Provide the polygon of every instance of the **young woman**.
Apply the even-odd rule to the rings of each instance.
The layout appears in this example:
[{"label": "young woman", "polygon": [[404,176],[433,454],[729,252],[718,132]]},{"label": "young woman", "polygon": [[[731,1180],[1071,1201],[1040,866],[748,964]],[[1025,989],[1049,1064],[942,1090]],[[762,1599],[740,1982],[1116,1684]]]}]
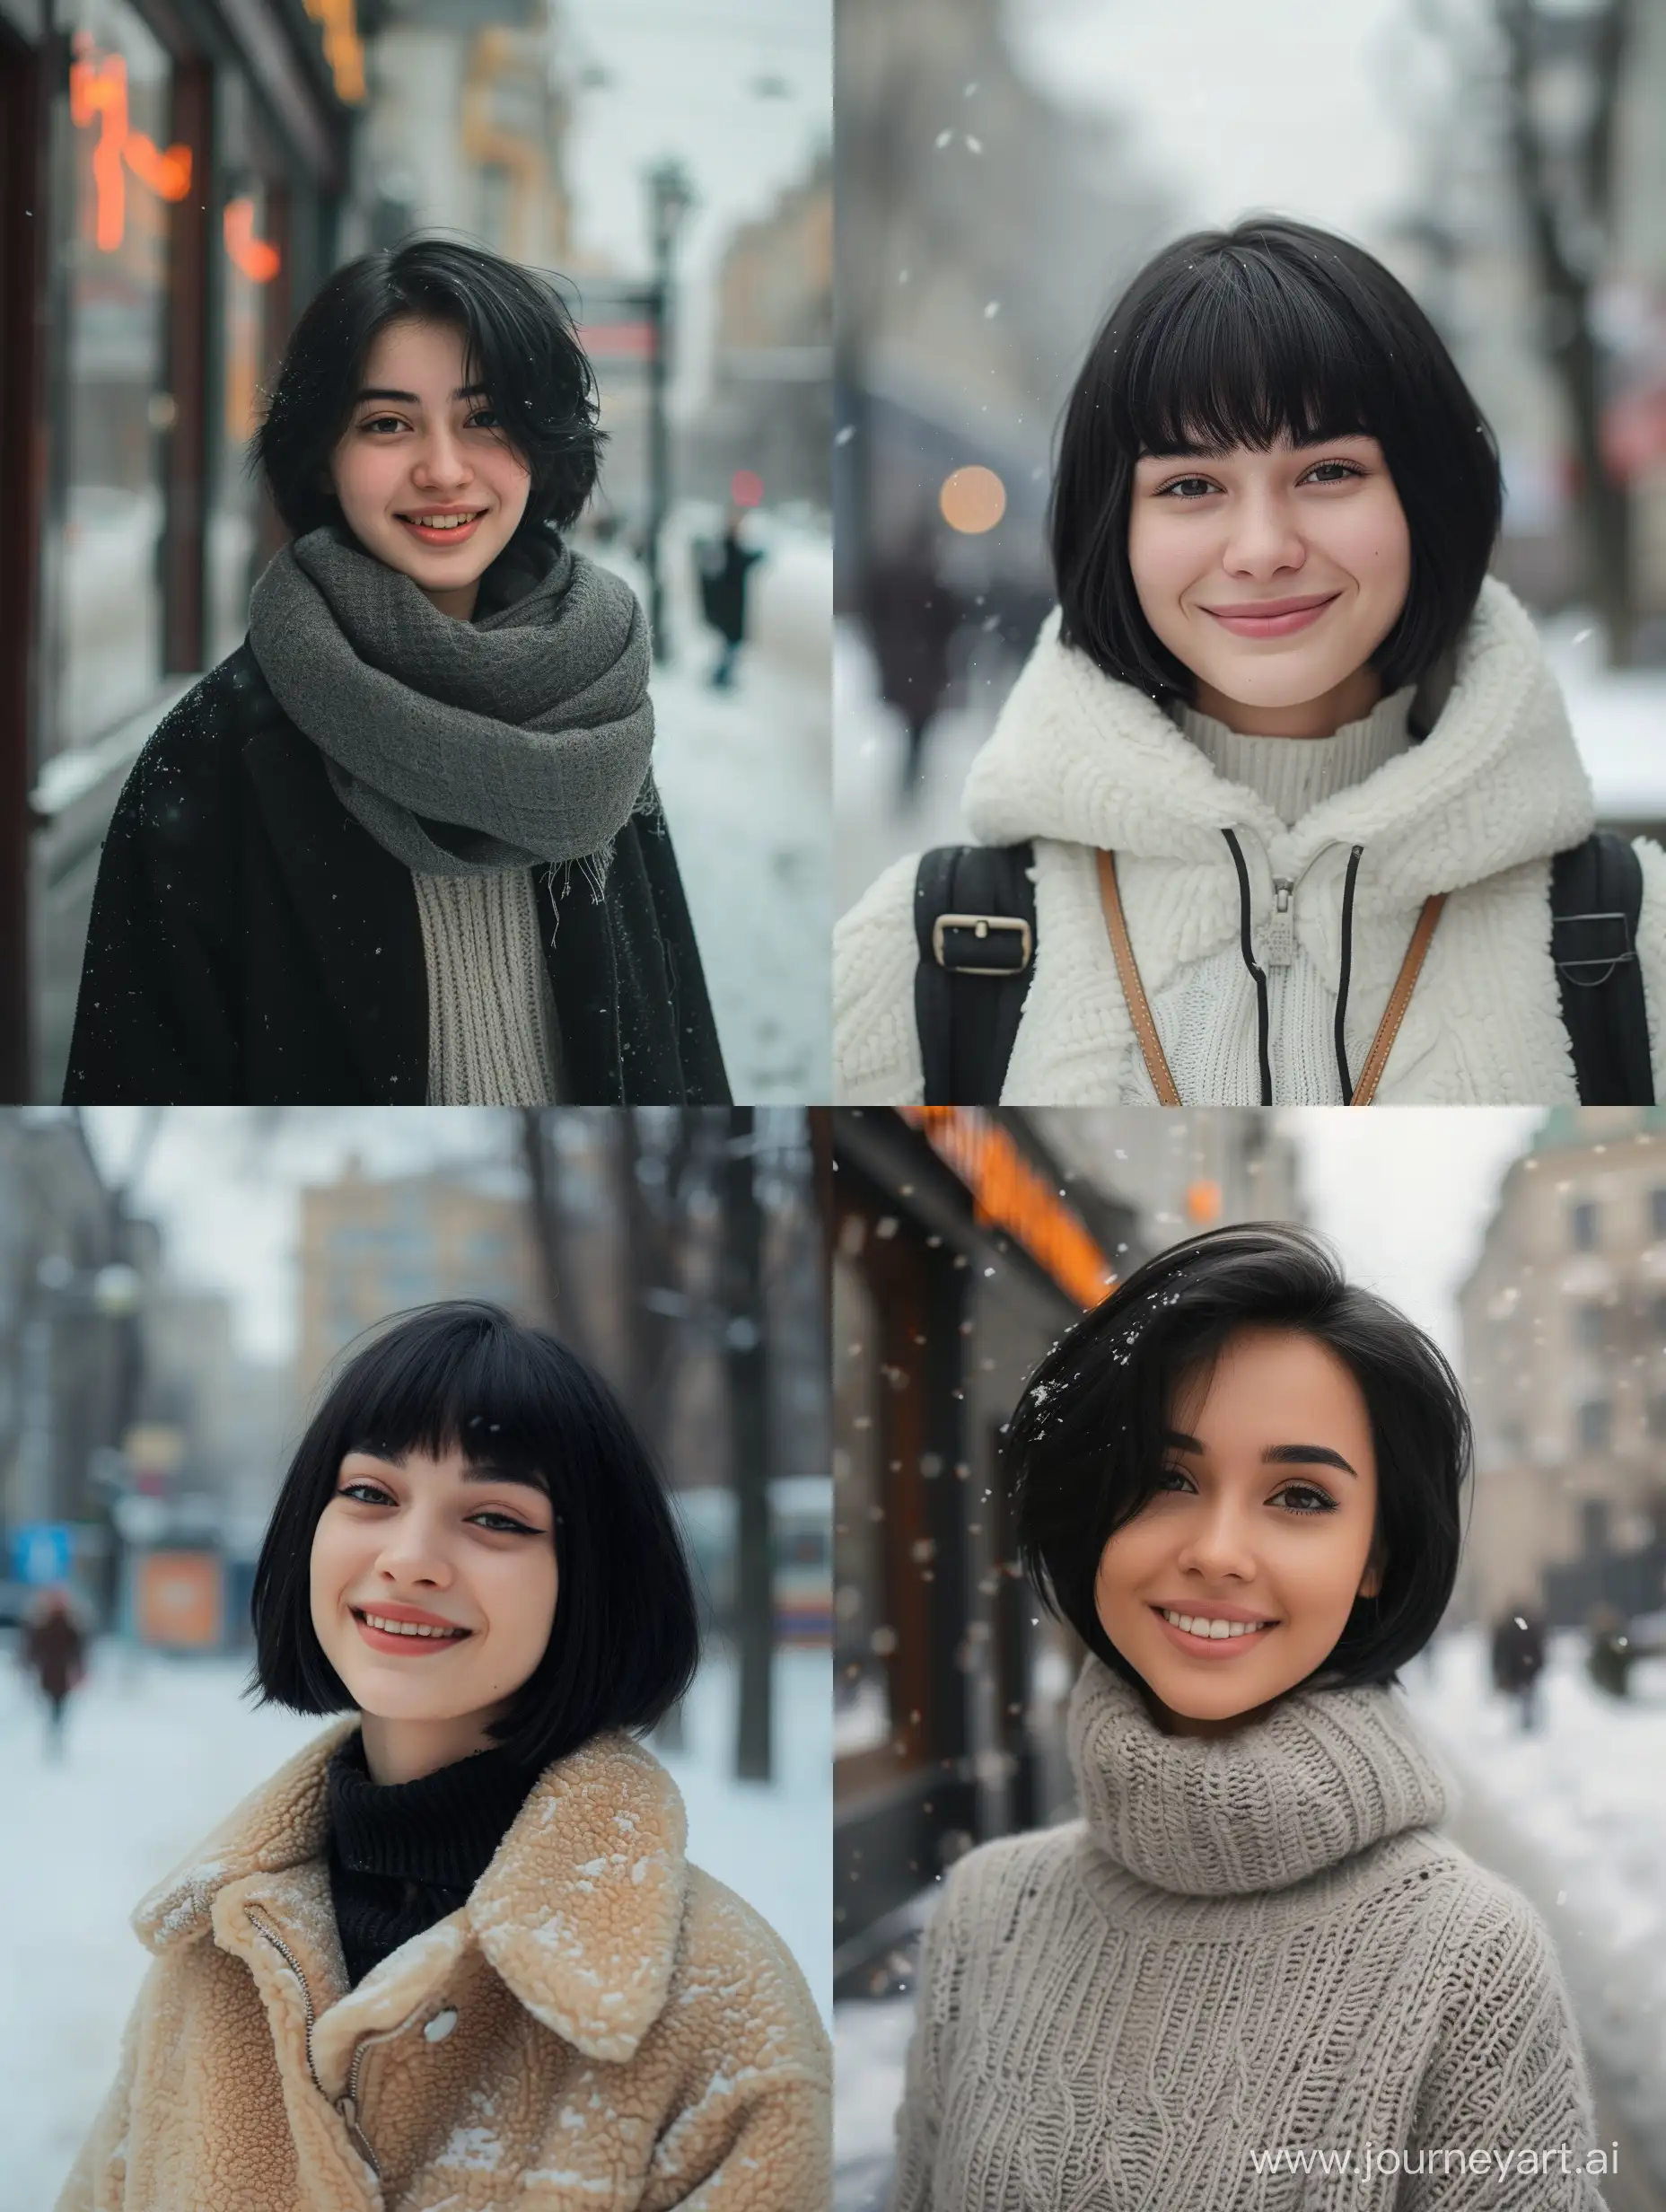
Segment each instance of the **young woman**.
[{"label": "young woman", "polygon": [[247,641],[171,710],[145,746],[119,799],[100,865],[66,1089],[67,1102],[530,1103],[727,1102],[724,1074],[694,935],[650,770],[653,727],[645,618],[627,585],[563,541],[596,482],[599,438],[593,376],[557,293],[524,269],[463,244],[420,240],[348,263],[328,280],[297,324],[251,455],[292,537],[254,586]]},{"label": "young woman", "polygon": [[[1600,2212],[1588,2077],[1546,1930],[1527,1900],[1438,1834],[1451,1791],[1396,1692],[1397,1671],[1428,1642],[1454,1585],[1470,1433],[1458,1383],[1435,1347],[1381,1300],[1346,1284],[1325,1249],[1301,1231],[1252,1224],[1193,1239],[1151,1261],[1061,1339],[1032,1376],[1005,1437],[1022,1554],[1046,1600],[1089,1649],[1068,1716],[1081,1820],[985,1845],[956,1864],[928,1927],[902,2113],[897,2212],[1010,2212],[1011,2208],[1353,2206],[1360,2212]],[[1328,2188],[1291,2179],[1346,2172]]]},{"label": "young woman", "polygon": [[[1075,382],[1063,426],[1050,528],[1058,602],[968,778],[965,819],[981,844],[1032,848],[1034,950],[1009,1050],[995,1069],[1001,1099],[1015,1103],[1553,1102],[1579,1096],[1551,942],[1550,860],[1591,832],[1593,802],[1558,689],[1526,611],[1486,567],[1501,519],[1501,482],[1494,439],[1440,338],[1402,285],[1359,247],[1308,225],[1270,218],[1186,237],[1152,260],[1110,312]],[[883,874],[838,926],[836,961],[837,1090],[847,1102],[917,1102],[925,1079],[915,998],[937,988],[929,924],[916,943],[916,856]],[[1643,888],[1636,941],[1648,1005],[1666,1008],[1666,853],[1638,841]],[[1665,1096],[1666,1030],[1639,1011],[1630,1031],[1639,1066]],[[986,966],[1017,957],[1011,931],[945,954]],[[995,1020],[988,989],[967,1020]]]},{"label": "young woman", "polygon": [[127,2030],[118,2078],[59,2200],[59,2212],[499,2212],[512,2202],[618,2212],[816,2212],[830,2201],[830,2052],[802,1974],[778,1936],[744,1902],[684,1860],[684,1809],[672,1780],[630,1733],[651,1725],[687,1687],[698,1648],[689,1576],[660,1481],[612,1393],[562,1344],[487,1305],[451,1304],[403,1318],[346,1365],[310,1425],[288,1473],[259,1558],[252,1599],[259,1698],[305,1714],[349,1711],[256,1792],[136,1910],[135,1927],[154,1957]]}]

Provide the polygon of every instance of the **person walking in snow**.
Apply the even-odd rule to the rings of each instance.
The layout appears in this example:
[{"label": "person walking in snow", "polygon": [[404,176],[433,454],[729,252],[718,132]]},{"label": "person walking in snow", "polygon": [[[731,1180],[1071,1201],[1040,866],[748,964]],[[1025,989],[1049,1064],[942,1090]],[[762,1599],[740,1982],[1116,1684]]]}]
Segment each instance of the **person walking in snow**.
[{"label": "person walking in snow", "polygon": [[977,846],[905,857],[880,876],[836,931],[836,1097],[846,1103],[1229,1104],[1651,1102],[1666,1075],[1666,1017],[1652,1053],[1646,1008],[1666,1008],[1666,854],[1650,840],[1592,839],[1593,798],[1558,686],[1528,611],[1488,567],[1500,524],[1503,487],[1495,438],[1428,317],[1386,267],[1347,240],[1295,220],[1260,217],[1184,237],[1154,257],[1111,308],[1077,377],[1063,422],[1049,525],[1057,601],[965,784],[964,813]]},{"label": "person walking in snow", "polygon": [[248,639],[171,710],[145,745],[119,797],[100,863],[68,1064],[66,1102],[726,1104],[726,1077],[688,906],[651,773],[653,724],[646,617],[627,584],[566,541],[596,483],[600,439],[593,374],[559,296],[546,279],[468,244],[419,238],[353,260],[329,277],[296,324],[250,454],[291,536],[253,587]]},{"label": "person walking in snow", "polygon": [[929,520],[921,516],[895,551],[880,554],[869,570],[863,591],[864,613],[884,700],[901,716],[907,738],[899,792],[905,806],[918,795],[926,735],[949,689],[951,649],[968,612],[960,595],[938,575],[936,538]]},{"label": "person walking in snow", "polygon": [[[1444,1835],[1452,1781],[1416,1725],[1399,1675],[1431,1637],[1456,1584],[1472,1434],[1459,1382],[1437,1347],[1382,1299],[1348,1284],[1321,1241],[1286,1224],[1246,1223],[1187,1240],[1144,1265],[1060,1339],[1029,1378],[1001,1444],[1021,1556],[1044,1602],[1086,1646],[1066,1729],[1081,1817],[973,1848],[947,1874],[925,1935],[890,2212],[1012,2212],[1019,2206],[1212,2208],[1263,2212],[1306,2201],[1399,2212],[1414,2204],[1464,2212],[1601,2212],[1601,2164],[1585,2059],[1551,1938],[1530,1901]],[[1347,2156],[1346,2190],[1305,2192],[1291,2175]],[[1507,2180],[1470,2162],[1482,2143],[1520,2152]]]},{"label": "person walking in snow", "polygon": [[46,1592],[25,1631],[22,1655],[24,1664],[33,1672],[48,1708],[48,1755],[59,1760],[64,1752],[64,1714],[68,1698],[85,1675],[85,1640],[71,1611],[66,1593],[56,1585]]},{"label": "person walking in snow", "polygon": [[1521,1730],[1529,1733],[1538,1725],[1538,1684],[1547,1658],[1543,1621],[1529,1600],[1507,1607],[1494,1628],[1491,1645],[1491,1660],[1494,1686],[1500,1695],[1517,1699]]},{"label": "person walking in snow", "polygon": [[697,549],[697,565],[704,619],[722,640],[720,654],[708,680],[712,689],[727,689],[732,686],[736,662],[747,632],[750,570],[764,557],[761,551],[741,544],[740,531],[746,510],[732,509],[721,540],[704,540]]},{"label": "person walking in snow", "polygon": [[685,1690],[697,1661],[691,1578],[662,1482],[608,1385],[562,1343],[490,1306],[463,1301],[402,1315],[350,1356],[322,1399],[289,1467],[260,1554],[251,1596],[258,1701],[336,1719],[140,1901],[133,1925],[153,1956],[123,2041],[116,2079],[58,2199],[58,2212],[414,2212],[582,2204],[592,2212],[829,2212],[831,2051],[803,1977],[782,1939],[748,1904],[687,1861],[684,1804],[671,1777],[638,1739]]}]

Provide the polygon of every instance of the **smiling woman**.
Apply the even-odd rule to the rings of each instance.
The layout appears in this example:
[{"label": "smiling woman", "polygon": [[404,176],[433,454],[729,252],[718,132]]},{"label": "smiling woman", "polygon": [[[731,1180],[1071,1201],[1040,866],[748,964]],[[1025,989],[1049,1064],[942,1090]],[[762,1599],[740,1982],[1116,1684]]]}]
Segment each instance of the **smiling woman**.
[{"label": "smiling woman", "polygon": [[[1548,1935],[1527,1900],[1441,1835],[1451,1787],[1398,1693],[1398,1670],[1429,1640],[1455,1584],[1470,1437],[1460,1386],[1438,1350],[1385,1302],[1347,1283],[1320,1241],[1283,1224],[1246,1224],[1162,1251],[1061,1338],[1030,1377],[1004,1439],[1020,1550],[1041,1596],[1087,1648],[1067,1729],[1081,1821],[983,1845],[954,1865],[927,1928],[902,2115],[894,2212],[1003,2212],[1018,2204],[1272,2207],[1292,2201],[1276,2176],[1351,2157],[1350,2200],[1367,2212],[1404,2212],[1403,2174],[1435,2175],[1416,2202],[1601,2212],[1581,2162],[1595,2153],[1589,2084],[1569,2005]],[[1461,2162],[1485,2146],[1565,2145],[1574,2176],[1512,2196]]]},{"label": "smiling woman", "polygon": [[726,1103],[726,1076],[677,865],[650,768],[654,731],[646,617],[625,580],[566,541],[595,487],[601,442],[594,378],[560,294],[547,277],[460,242],[419,239],[352,261],[328,278],[296,325],[250,454],[290,534],[250,595],[249,639],[181,699],[145,745],[118,802],[100,865],[65,1096],[70,1102]]},{"label": "smiling woman", "polygon": [[252,1599],[259,1700],[316,1715],[348,1712],[253,1795],[139,1906],[134,1924],[155,1955],[130,2023],[118,2076],[59,2201],[61,2212],[171,2212],[185,2203],[246,2212],[303,2204],[330,2212],[433,2204],[490,2212],[548,2177],[602,2212],[698,2204],[713,2212],[817,2212],[829,2201],[830,2054],[803,1977],[773,1928],[684,1857],[684,1807],[671,1778],[636,1739],[688,1686],[698,1646],[690,1576],[661,1479],[607,1384],[558,1340],[490,1306],[460,1303],[402,1316],[353,1355],[327,1391],[293,1460],[259,1558]]}]

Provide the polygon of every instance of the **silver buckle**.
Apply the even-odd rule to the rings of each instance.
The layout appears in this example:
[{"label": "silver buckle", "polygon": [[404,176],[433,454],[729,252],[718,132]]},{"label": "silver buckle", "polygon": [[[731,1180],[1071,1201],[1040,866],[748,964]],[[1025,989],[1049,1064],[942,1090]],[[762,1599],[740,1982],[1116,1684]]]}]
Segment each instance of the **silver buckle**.
[{"label": "silver buckle", "polygon": [[[957,974],[1005,977],[1022,972],[1029,966],[1032,952],[1032,935],[1030,923],[1024,917],[955,913],[940,914],[934,922],[932,940],[934,957],[939,967]],[[1022,957],[1016,967],[982,967],[957,964],[951,970],[944,956],[943,931],[948,927],[969,928],[977,938],[986,938],[992,931],[1017,932],[1021,935]]]}]

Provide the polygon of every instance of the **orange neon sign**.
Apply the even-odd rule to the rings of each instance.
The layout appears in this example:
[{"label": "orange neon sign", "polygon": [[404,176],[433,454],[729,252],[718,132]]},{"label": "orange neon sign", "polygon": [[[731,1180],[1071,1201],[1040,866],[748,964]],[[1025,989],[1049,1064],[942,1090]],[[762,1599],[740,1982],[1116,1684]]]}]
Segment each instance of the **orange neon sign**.
[{"label": "orange neon sign", "polygon": [[146,135],[130,127],[127,66],[120,54],[111,53],[94,62],[92,36],[85,31],[76,33],[69,78],[71,119],[76,127],[101,126],[92,159],[95,199],[95,242],[101,252],[115,252],[122,243],[126,223],[126,183],[123,162],[160,198],[176,203],[189,190],[192,169],[191,148],[182,143],[162,151]]},{"label": "orange neon sign", "polygon": [[363,47],[356,28],[355,0],[305,0],[307,14],[322,27],[324,51],[338,96],[345,102],[355,102],[364,99],[365,88]]},{"label": "orange neon sign", "polygon": [[228,202],[224,214],[224,235],[227,253],[236,268],[255,284],[265,284],[276,277],[282,262],[276,247],[254,236],[254,208],[252,200],[244,197]]},{"label": "orange neon sign", "polygon": [[1078,1216],[1059,1199],[1044,1176],[1028,1161],[1006,1128],[978,1109],[922,1106],[898,1108],[899,1115],[919,1131],[973,1196],[975,1221],[1008,1231],[1067,1294],[1085,1309],[1099,1304],[1116,1285],[1116,1271]]}]

